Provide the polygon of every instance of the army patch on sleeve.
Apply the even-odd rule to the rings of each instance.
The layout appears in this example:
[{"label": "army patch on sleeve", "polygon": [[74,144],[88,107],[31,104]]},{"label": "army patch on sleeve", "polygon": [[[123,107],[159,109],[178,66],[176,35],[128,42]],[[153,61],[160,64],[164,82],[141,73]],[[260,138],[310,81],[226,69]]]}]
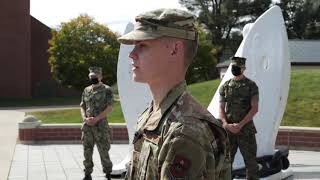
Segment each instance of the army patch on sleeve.
[{"label": "army patch on sleeve", "polygon": [[187,159],[181,156],[177,155],[176,155],[172,163],[172,164],[169,169],[170,176],[174,179],[184,178],[186,176],[189,169],[191,165],[191,162]]}]

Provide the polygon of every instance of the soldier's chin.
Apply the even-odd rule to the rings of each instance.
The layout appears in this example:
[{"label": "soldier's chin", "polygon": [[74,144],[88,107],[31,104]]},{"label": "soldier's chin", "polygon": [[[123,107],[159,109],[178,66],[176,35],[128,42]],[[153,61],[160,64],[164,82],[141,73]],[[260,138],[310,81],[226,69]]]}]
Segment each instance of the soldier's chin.
[{"label": "soldier's chin", "polygon": [[133,75],[132,77],[133,81],[140,83],[147,83],[141,78],[140,78],[134,74]]}]

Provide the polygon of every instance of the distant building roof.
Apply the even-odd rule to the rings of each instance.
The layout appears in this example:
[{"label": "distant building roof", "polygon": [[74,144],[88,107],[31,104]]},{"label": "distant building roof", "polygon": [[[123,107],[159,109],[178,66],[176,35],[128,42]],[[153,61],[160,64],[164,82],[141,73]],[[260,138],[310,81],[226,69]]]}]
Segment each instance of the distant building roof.
[{"label": "distant building roof", "polygon": [[216,67],[219,68],[228,67],[231,61],[229,59],[227,60],[226,60],[217,64]]},{"label": "distant building roof", "polygon": [[[290,58],[291,64],[295,64],[297,65],[301,64],[308,65],[320,65],[320,40],[289,40],[289,48]],[[219,68],[228,67],[230,63],[229,59],[226,60],[219,63],[218,63],[216,67]]]},{"label": "distant building roof", "polygon": [[320,41],[318,40],[289,40],[289,44],[290,58],[292,63],[320,63]]}]

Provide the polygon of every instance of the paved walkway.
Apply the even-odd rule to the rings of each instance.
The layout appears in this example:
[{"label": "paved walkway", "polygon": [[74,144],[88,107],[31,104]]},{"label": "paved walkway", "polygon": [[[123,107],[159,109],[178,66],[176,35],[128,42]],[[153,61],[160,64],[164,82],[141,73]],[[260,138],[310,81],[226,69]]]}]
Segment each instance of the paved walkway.
[{"label": "paved walkway", "polygon": [[289,155],[289,159],[291,164],[291,168],[293,169],[294,175],[294,179],[316,180],[320,180],[320,152],[312,151],[290,151]]},{"label": "paved walkway", "polygon": [[17,139],[18,131],[18,124],[24,116],[23,112],[14,111],[10,111],[0,110],[0,180],[5,180],[8,175],[10,167],[11,162],[13,155]]},{"label": "paved walkway", "polygon": [[[26,145],[18,144],[16,147],[15,154],[12,163],[9,180],[79,180],[83,175],[82,168],[83,154],[82,146],[78,144],[72,145]],[[308,151],[295,151],[291,150],[289,155],[289,159],[291,163],[291,167],[294,172],[294,179],[298,179],[311,180],[320,179],[320,152]],[[111,160],[116,164],[122,160],[127,153],[128,145],[112,144],[110,152]],[[95,149],[93,158],[95,166],[93,174],[93,180],[105,180],[97,151],[97,149]],[[118,177],[112,179],[122,179]]]},{"label": "paved walkway", "polygon": [[[15,150],[15,154],[13,159],[9,176],[8,180],[79,180],[83,178],[83,152],[82,145],[78,144],[72,145],[27,145],[17,144]],[[112,144],[110,152],[110,156],[113,163],[115,164],[119,163],[128,152],[128,145]],[[105,180],[104,175],[100,161],[98,152],[95,147],[93,158],[94,164],[94,170],[92,176],[94,180]],[[112,179],[122,179],[118,177]]]}]

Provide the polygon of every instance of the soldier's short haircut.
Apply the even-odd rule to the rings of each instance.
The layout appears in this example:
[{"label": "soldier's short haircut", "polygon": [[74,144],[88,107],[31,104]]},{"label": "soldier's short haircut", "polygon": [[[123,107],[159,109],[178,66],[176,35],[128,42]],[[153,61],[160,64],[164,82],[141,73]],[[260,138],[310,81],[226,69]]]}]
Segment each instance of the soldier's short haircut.
[{"label": "soldier's short haircut", "polygon": [[197,52],[198,46],[198,40],[183,40],[184,47],[185,53],[184,51],[185,61],[185,67],[188,68],[192,62]]},{"label": "soldier's short haircut", "polygon": [[177,41],[181,41],[184,47],[184,64],[186,68],[188,68],[192,62],[197,52],[198,46],[198,40],[189,40],[176,38],[168,37],[164,37],[160,39],[171,43]]}]

